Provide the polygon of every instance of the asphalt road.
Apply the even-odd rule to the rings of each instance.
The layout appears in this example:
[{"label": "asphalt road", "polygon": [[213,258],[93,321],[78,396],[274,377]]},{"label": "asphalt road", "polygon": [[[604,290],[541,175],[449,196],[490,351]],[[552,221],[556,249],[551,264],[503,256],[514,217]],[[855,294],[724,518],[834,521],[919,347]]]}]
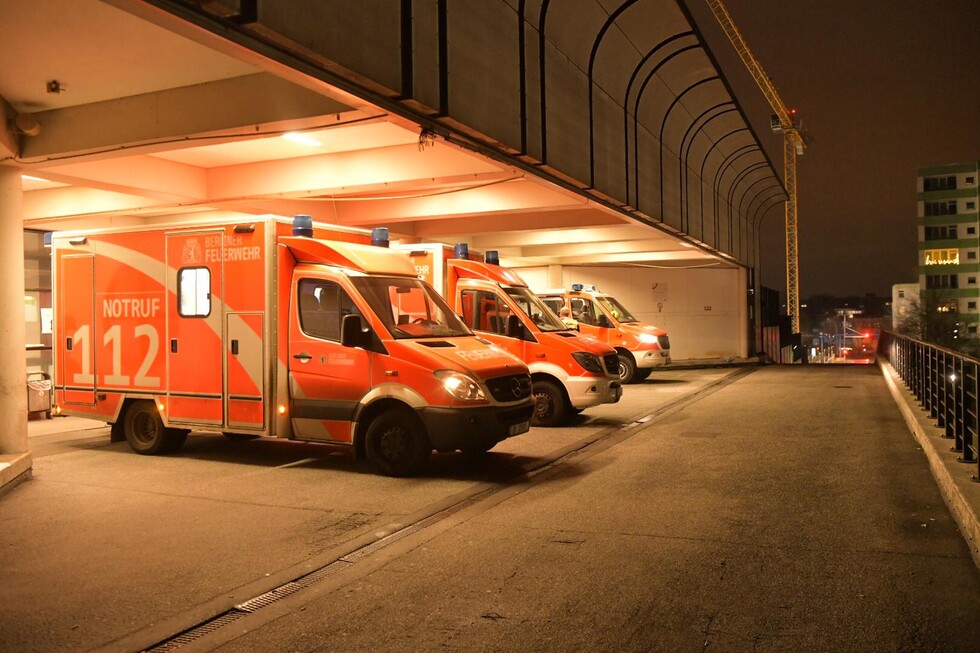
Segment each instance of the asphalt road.
[{"label": "asphalt road", "polygon": [[431,474],[421,479],[389,479],[331,447],[274,441],[229,442],[219,435],[194,435],[175,457],[138,457],[124,444],[99,444],[98,430],[67,438],[40,436],[34,478],[0,499],[0,651],[142,650],[199,624],[210,624],[159,650],[280,651],[974,651],[980,649],[980,576],[876,367],[809,366],[670,371],[628,388],[621,403],[587,411],[574,426],[533,431],[502,444],[483,460],[436,455]]}]

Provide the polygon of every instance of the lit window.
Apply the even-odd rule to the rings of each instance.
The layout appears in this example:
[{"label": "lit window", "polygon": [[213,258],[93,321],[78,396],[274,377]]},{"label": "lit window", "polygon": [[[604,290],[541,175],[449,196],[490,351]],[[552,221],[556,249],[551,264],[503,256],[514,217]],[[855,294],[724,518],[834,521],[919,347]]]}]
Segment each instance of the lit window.
[{"label": "lit window", "polygon": [[209,315],[211,310],[210,271],[208,267],[198,267],[194,268],[185,268],[178,271],[178,314],[183,317],[205,317]]},{"label": "lit window", "polygon": [[924,265],[945,265],[950,264],[954,265],[959,263],[959,250],[955,249],[937,249],[933,250],[924,250]]}]

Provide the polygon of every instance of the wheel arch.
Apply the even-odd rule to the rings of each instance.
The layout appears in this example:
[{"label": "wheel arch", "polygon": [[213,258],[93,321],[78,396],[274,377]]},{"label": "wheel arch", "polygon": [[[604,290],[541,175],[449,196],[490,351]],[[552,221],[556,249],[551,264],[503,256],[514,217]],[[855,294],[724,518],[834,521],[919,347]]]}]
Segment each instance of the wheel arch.
[{"label": "wheel arch", "polygon": [[[107,422],[110,424],[110,442],[121,442],[126,441],[124,430],[124,423],[127,413],[136,402],[146,400],[156,403],[156,398],[154,395],[142,394],[130,394],[126,393],[118,404],[116,412],[112,419]],[[165,426],[169,426],[168,422],[165,415],[161,413],[161,418]]]},{"label": "wheel arch", "polygon": [[548,382],[553,384],[560,388],[567,406],[571,407],[571,403],[566,385],[560,378],[546,372],[532,372],[531,375],[532,385],[537,382]]},{"label": "wheel arch", "polygon": [[369,403],[361,405],[356,412],[354,420],[354,439],[353,446],[355,458],[362,459],[366,457],[366,448],[365,443],[367,431],[370,425],[378,415],[395,410],[405,410],[415,416],[415,411],[413,406],[398,398],[386,396],[377,398]]}]

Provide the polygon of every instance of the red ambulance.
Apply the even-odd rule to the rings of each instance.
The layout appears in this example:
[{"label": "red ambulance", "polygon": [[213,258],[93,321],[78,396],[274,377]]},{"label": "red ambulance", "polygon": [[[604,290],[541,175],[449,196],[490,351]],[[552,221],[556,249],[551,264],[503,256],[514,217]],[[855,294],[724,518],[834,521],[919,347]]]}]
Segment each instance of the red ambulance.
[{"label": "red ambulance", "polygon": [[452,248],[440,243],[396,244],[410,255],[418,273],[440,291],[472,330],[524,361],[530,369],[536,403],[533,425],[555,426],[566,422],[571,415],[597,405],[618,402],[623,393],[618,374],[618,356],[613,349],[569,328],[542,302],[531,292],[522,278],[514,271],[500,266],[495,252],[487,252],[486,261],[472,260],[466,244]]},{"label": "red ambulance", "polygon": [[599,292],[595,286],[575,283],[568,290],[562,289],[539,292],[538,296],[557,313],[566,308],[582,333],[592,336],[615,349],[619,357],[619,376],[623,384],[638,382],[647,378],[655,368],[665,366],[671,363],[669,338],[666,331],[655,326],[641,322],[613,296]]},{"label": "red ambulance", "polygon": [[242,220],[53,234],[55,411],[111,422],[114,440],[126,439],[141,454],[169,453],[182,446],[190,430],[220,431],[232,437],[266,436],[347,445],[356,456],[366,456],[386,475],[413,475],[424,470],[432,451],[485,452],[504,439],[528,431],[534,406],[528,369],[520,360],[474,335],[437,293],[420,280],[405,254],[371,244],[370,231],[314,225],[308,215],[292,220],[267,216]]}]

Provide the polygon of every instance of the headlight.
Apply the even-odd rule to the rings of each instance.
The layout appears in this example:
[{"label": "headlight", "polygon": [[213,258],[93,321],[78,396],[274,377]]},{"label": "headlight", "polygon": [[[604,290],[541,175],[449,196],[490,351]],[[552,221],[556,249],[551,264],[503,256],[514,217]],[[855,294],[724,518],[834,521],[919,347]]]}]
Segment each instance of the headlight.
[{"label": "headlight", "polygon": [[464,401],[486,401],[486,397],[479,385],[468,375],[450,370],[439,370],[434,373],[446,391],[454,398]]},{"label": "headlight", "polygon": [[641,343],[648,344],[659,344],[658,336],[651,334],[646,333],[642,333],[637,337]]},{"label": "headlight", "polygon": [[581,352],[573,352],[572,356],[582,368],[589,372],[597,374],[604,374],[604,372],[599,357],[593,353]]}]

